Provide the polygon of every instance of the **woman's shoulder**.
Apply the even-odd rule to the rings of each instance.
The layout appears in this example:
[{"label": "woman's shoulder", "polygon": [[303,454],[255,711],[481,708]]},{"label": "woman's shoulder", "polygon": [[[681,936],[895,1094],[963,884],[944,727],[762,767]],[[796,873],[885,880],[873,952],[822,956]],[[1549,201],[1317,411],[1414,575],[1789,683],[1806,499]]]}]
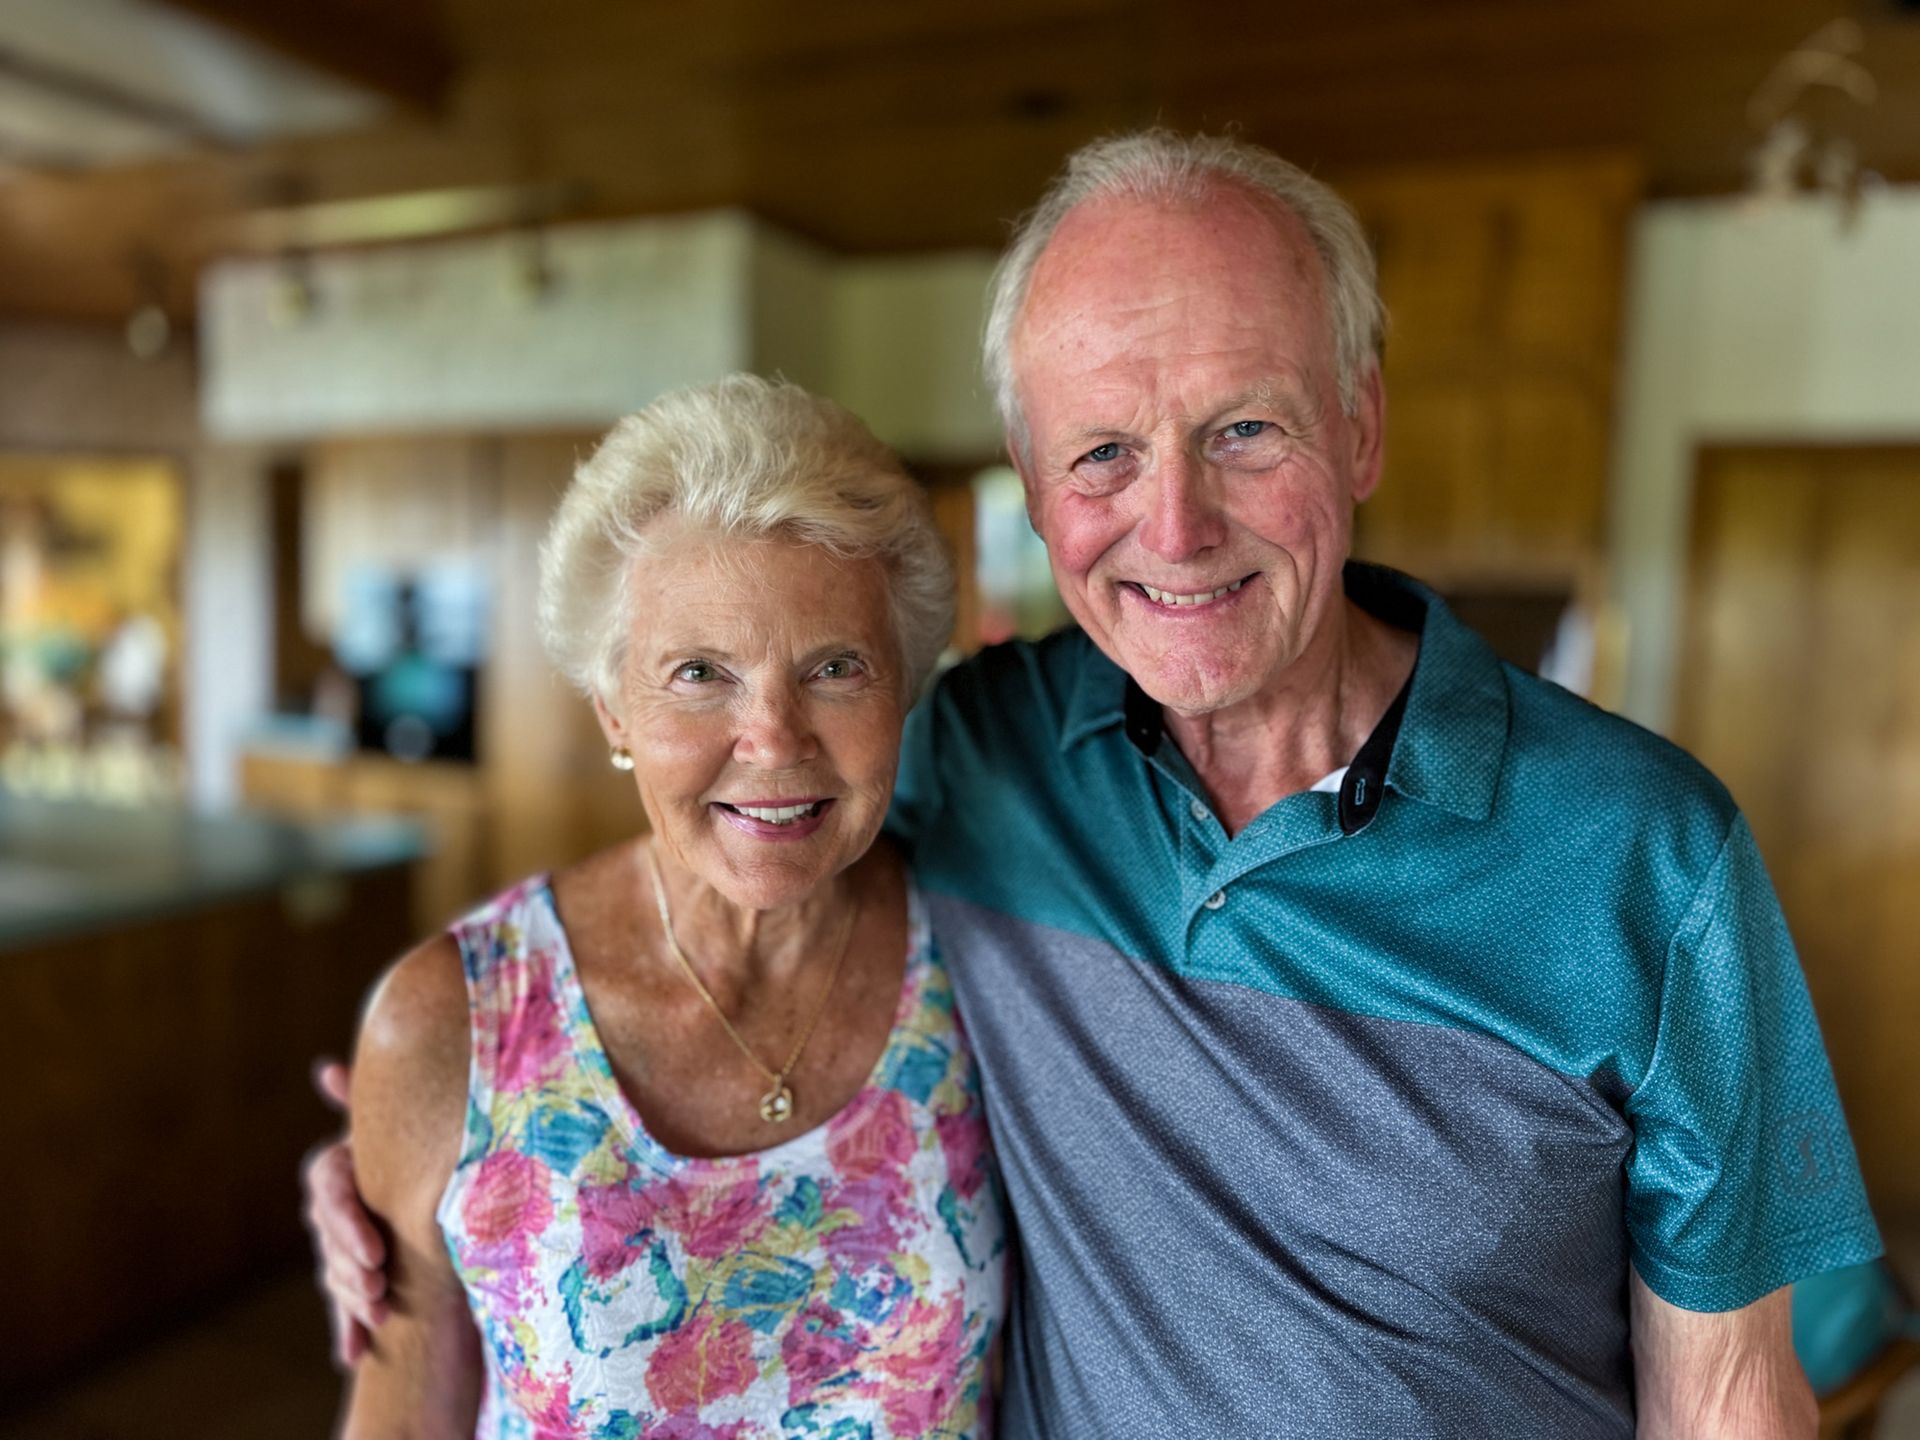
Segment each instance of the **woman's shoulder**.
[{"label": "woman's shoulder", "polygon": [[410,1199],[429,1206],[456,1163],[465,1105],[470,1051],[469,1003],[460,947],[451,933],[439,933],[396,960],[369,995],[355,1049],[350,1106],[357,1175],[367,1196],[389,1218]]},{"label": "woman's shoulder", "polygon": [[460,943],[452,932],[440,932],[394,961],[369,994],[361,1025],[355,1068],[363,1057],[383,1061],[430,1056],[450,1048],[457,1038],[462,1066],[465,1059],[469,1004]]}]

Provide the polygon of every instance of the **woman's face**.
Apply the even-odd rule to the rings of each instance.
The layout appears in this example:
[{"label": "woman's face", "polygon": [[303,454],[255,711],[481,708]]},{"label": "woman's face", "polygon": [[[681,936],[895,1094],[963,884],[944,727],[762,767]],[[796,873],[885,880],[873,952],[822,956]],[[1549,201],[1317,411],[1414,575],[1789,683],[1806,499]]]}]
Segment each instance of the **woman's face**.
[{"label": "woman's face", "polygon": [[741,906],[764,910],[799,900],[863,855],[878,833],[890,800],[908,698],[881,563],[838,559],[818,547],[779,539],[739,540],[686,529],[669,518],[658,553],[635,562],[632,580],[634,607],[617,709],[596,705],[609,740],[632,751],[635,780],[661,851]]}]

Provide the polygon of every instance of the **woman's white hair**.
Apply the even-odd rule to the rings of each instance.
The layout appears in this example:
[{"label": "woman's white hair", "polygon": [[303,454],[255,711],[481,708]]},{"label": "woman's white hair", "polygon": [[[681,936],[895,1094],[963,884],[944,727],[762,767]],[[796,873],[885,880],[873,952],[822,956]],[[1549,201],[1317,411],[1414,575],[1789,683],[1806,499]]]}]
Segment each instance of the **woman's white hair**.
[{"label": "woman's white hair", "polygon": [[1378,292],[1375,258],[1363,227],[1349,205],[1327,185],[1269,151],[1231,136],[1182,135],[1162,127],[1095,141],[1075,152],[1033,210],[1022,218],[993,276],[983,337],[983,367],[1006,431],[1024,448],[1026,437],[1011,360],[1012,339],[1038,260],[1065,216],[1087,200],[1114,194],[1169,203],[1192,203],[1222,181],[1279,202],[1305,225],[1320,256],[1326,279],[1325,302],[1333,335],[1340,400],[1349,415],[1357,412],[1360,379],[1383,351],[1387,316]]},{"label": "woman's white hair", "polygon": [[661,537],[653,522],[672,515],[697,530],[738,538],[782,537],[821,547],[839,559],[879,559],[888,576],[892,615],[910,695],[917,694],[950,637],[954,611],[953,574],[927,498],[896,456],[850,412],[791,383],[737,373],[713,384],[672,391],[616,424],[588,460],[578,466],[540,548],[537,614],[540,637],[553,664],[574,686],[611,704],[618,700],[626,642],[634,621],[630,575]]}]

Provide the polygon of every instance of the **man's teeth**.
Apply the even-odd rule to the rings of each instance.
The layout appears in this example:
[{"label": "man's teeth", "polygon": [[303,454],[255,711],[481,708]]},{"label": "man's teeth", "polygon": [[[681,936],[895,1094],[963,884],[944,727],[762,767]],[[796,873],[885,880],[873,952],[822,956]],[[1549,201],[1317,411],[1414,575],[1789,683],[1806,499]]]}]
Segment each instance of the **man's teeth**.
[{"label": "man's teeth", "polygon": [[732,806],[739,813],[766,823],[787,824],[813,813],[819,802],[814,802],[804,805],[773,807]]},{"label": "man's teeth", "polygon": [[1244,578],[1218,589],[1190,594],[1176,594],[1143,584],[1139,588],[1156,604],[1172,607],[1202,604],[1222,597],[1239,589],[1245,582]]}]

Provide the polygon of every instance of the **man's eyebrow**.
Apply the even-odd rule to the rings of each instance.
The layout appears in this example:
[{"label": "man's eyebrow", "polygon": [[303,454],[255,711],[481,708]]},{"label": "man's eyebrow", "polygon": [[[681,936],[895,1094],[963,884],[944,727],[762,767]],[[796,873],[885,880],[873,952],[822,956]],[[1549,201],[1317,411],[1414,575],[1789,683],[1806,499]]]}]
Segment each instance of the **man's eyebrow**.
[{"label": "man's eyebrow", "polygon": [[1124,427],[1108,425],[1095,425],[1064,433],[1045,450],[1046,457],[1057,462],[1080,455],[1087,450],[1108,442],[1118,440],[1132,441],[1136,438],[1132,432]]},{"label": "man's eyebrow", "polygon": [[1280,414],[1287,422],[1298,425],[1311,423],[1318,409],[1313,392],[1301,386],[1287,383],[1284,379],[1268,378],[1223,402],[1210,416],[1197,423],[1210,424],[1228,419],[1234,412],[1251,408]]},{"label": "man's eyebrow", "polygon": [[1218,408],[1221,413],[1251,406],[1273,409],[1279,402],[1280,387],[1273,379],[1263,379],[1252,387],[1230,398]]},{"label": "man's eyebrow", "polygon": [[1132,432],[1122,426],[1108,425],[1095,425],[1085,427],[1070,434],[1066,437],[1070,444],[1078,444],[1103,440],[1115,437],[1131,437]]}]

